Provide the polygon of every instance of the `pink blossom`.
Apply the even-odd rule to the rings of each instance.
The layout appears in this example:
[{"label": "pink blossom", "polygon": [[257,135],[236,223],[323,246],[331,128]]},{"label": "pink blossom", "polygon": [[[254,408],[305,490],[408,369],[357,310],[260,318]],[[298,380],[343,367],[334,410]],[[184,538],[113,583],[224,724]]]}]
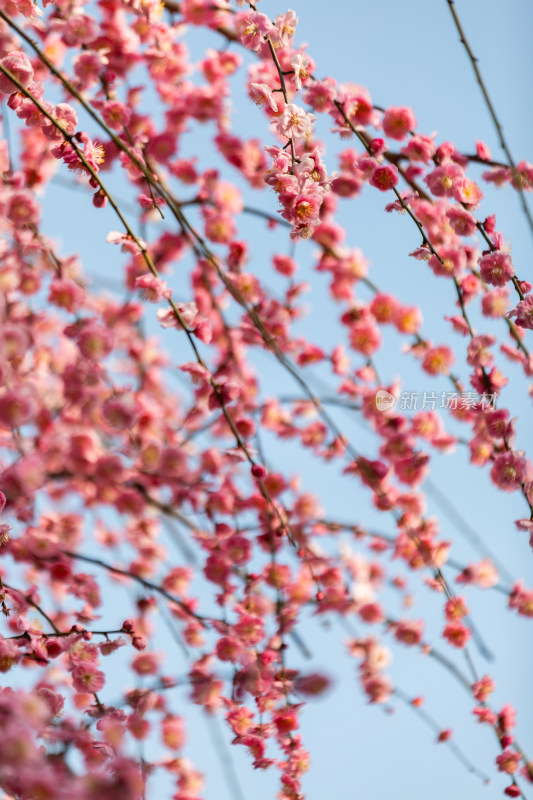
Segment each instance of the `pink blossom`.
[{"label": "pink blossom", "polygon": [[404,155],[405,155],[412,161],[420,161],[424,163],[429,163],[435,153],[436,148],[433,139],[420,135],[415,135],[410,137],[407,144],[399,151]]},{"label": "pink blossom", "polygon": [[330,111],[333,107],[333,102],[336,96],[336,89],[335,80],[328,78],[322,81],[315,81],[306,87],[304,98],[305,103],[311,106],[317,112],[323,112]]},{"label": "pink blossom", "polygon": [[385,618],[382,607],[379,603],[364,603],[358,610],[359,615],[364,622],[371,624],[375,624],[382,623]]},{"label": "pink blossom", "polygon": [[486,724],[493,726],[496,722],[496,717],[495,713],[488,708],[483,706],[477,706],[473,709],[473,713],[477,716],[479,723]]},{"label": "pink blossom", "polygon": [[515,189],[521,189],[524,191],[531,191],[533,188],[533,165],[523,160],[516,165],[516,171],[512,172],[511,183]]},{"label": "pink blossom", "polygon": [[459,621],[454,622],[449,622],[445,627],[443,631],[443,635],[451,645],[460,649],[465,647],[471,637],[471,633],[465,625]]},{"label": "pink blossom", "polygon": [[368,697],[370,703],[385,703],[389,698],[393,690],[392,684],[387,677],[380,675],[371,675],[363,679],[362,685],[364,690]]},{"label": "pink blossom", "polygon": [[95,665],[86,662],[74,668],[72,675],[73,686],[76,691],[81,693],[88,692],[92,693],[99,692],[103,687],[105,683],[105,678],[104,673],[98,670]]},{"label": "pink blossom", "polygon": [[519,302],[517,306],[506,315],[509,317],[515,317],[515,321],[518,326],[529,329],[533,329],[533,295],[529,294],[523,300]]},{"label": "pink blossom", "polygon": [[480,702],[485,702],[495,688],[495,684],[492,678],[486,675],[473,684],[472,691],[474,698]]},{"label": "pink blossom", "polygon": [[6,210],[6,217],[16,226],[38,222],[40,211],[40,207],[32,192],[22,189],[12,193],[9,197]]},{"label": "pink blossom", "polygon": [[263,43],[265,38],[272,30],[273,26],[271,21],[266,15],[253,11],[248,13],[242,13],[237,15],[236,26],[241,42],[247,49],[257,52]]},{"label": "pink blossom", "polygon": [[243,642],[247,646],[255,645],[262,641],[265,635],[264,627],[261,619],[257,616],[250,614],[242,613],[240,621],[233,626],[234,635]]},{"label": "pink blossom", "polygon": [[78,47],[82,45],[91,43],[97,37],[99,29],[95,20],[90,16],[76,9],[67,18],[61,32],[63,41],[69,46]]},{"label": "pink blossom", "polygon": [[91,50],[87,50],[75,56],[72,61],[74,72],[79,82],[82,89],[86,89],[98,83],[99,77],[108,61],[104,53]]},{"label": "pink blossom", "polygon": [[399,307],[399,303],[393,295],[377,293],[370,303],[370,310],[376,320],[380,324],[388,324],[393,323],[394,319]]},{"label": "pink blossom", "polygon": [[476,208],[484,196],[477,184],[473,181],[466,177],[461,183],[457,185],[454,194],[455,199],[471,208]]},{"label": "pink blossom", "polygon": [[394,626],[394,635],[397,640],[402,643],[409,646],[416,646],[421,644],[424,630],[424,623],[421,621],[416,621],[402,620]]},{"label": "pink blossom", "polygon": [[506,491],[513,492],[520,488],[527,478],[528,472],[528,463],[523,453],[515,452],[503,452],[496,456],[490,473],[492,481],[500,488]]},{"label": "pink blossom", "polygon": [[281,274],[291,278],[294,275],[298,267],[297,263],[289,256],[276,254],[272,258],[274,268]]},{"label": "pink blossom", "polygon": [[166,282],[155,276],[150,273],[147,273],[136,278],[135,283],[135,287],[141,291],[142,297],[150,302],[157,302],[163,298],[168,299],[171,295],[171,290],[167,287]]},{"label": "pink blossom", "polygon": [[498,288],[484,294],[481,300],[483,314],[488,317],[495,318],[503,318],[506,314],[507,309],[509,305],[509,290],[505,287],[501,288]]},{"label": "pink blossom", "polygon": [[237,662],[243,651],[243,646],[241,642],[237,637],[231,636],[221,637],[217,642],[216,647],[216,655],[221,661],[228,662]]},{"label": "pink blossom", "polygon": [[298,729],[299,726],[297,712],[297,708],[293,706],[293,707],[282,709],[276,712],[273,716],[273,721],[279,735],[285,735],[293,731]]},{"label": "pink blossom", "polygon": [[382,191],[387,191],[394,187],[398,182],[399,178],[397,169],[394,165],[388,164],[389,165],[377,166],[373,171],[370,180],[370,185]]},{"label": "pink blossom", "polygon": [[9,389],[0,395],[0,425],[9,428],[16,428],[29,422],[35,414],[36,410],[36,406],[34,401],[26,389]]},{"label": "pink blossom", "polygon": [[448,163],[433,170],[426,176],[425,181],[433,195],[440,197],[453,197],[458,187],[462,186],[465,177],[462,169],[457,165],[452,163]]},{"label": "pink blossom", "polygon": [[135,656],[131,664],[133,671],[140,675],[153,675],[157,673],[158,667],[161,661],[161,657],[159,654],[146,652],[139,655]]},{"label": "pink blossom", "polygon": [[[50,110],[54,119],[63,129],[67,134],[72,135],[76,132],[78,121],[77,115],[74,109],[68,104],[64,103],[60,103]],[[49,141],[63,140],[63,133],[49,120],[47,119],[41,127],[43,133]]]},{"label": "pink blossom", "polygon": [[21,653],[15,641],[0,637],[0,673],[6,673],[19,662]]},{"label": "pink blossom", "polygon": [[415,306],[400,306],[397,310],[393,322],[399,332],[408,334],[417,333],[422,324],[422,314],[419,308]]},{"label": "pink blossom", "polygon": [[283,14],[276,16],[275,21],[274,19],[275,30],[272,34],[272,37],[279,42],[280,46],[285,47],[289,46],[294,36],[298,20],[294,11],[290,10]]},{"label": "pink blossom", "polygon": [[511,749],[506,749],[501,754],[496,757],[496,762],[500,771],[512,774],[516,772],[519,766],[521,758],[520,754]]},{"label": "pink blossom", "polygon": [[438,254],[439,258],[435,255],[431,255],[429,259],[429,264],[435,275],[446,277],[460,278],[465,265],[465,256],[463,248],[443,246],[439,248]]},{"label": "pink blossom", "polygon": [[487,283],[499,287],[504,286],[515,274],[511,258],[509,255],[501,251],[497,251],[483,256],[479,262],[479,266],[482,279]]},{"label": "pink blossom", "polygon": [[205,26],[215,29],[220,26],[224,26],[228,21],[229,4],[224,0],[183,0],[180,4],[180,9],[186,21],[192,25]]},{"label": "pink blossom", "polygon": [[397,140],[403,140],[409,132],[414,130],[417,125],[417,121],[412,110],[407,107],[390,107],[385,113],[383,120],[383,130],[388,137]]},{"label": "pink blossom", "polygon": [[185,743],[185,731],[183,721],[180,717],[172,714],[167,714],[162,721],[161,730],[163,743],[170,749],[178,751],[182,749]]},{"label": "pink blossom", "polygon": [[261,107],[268,104],[273,111],[277,112],[278,107],[273,96],[272,90],[266,83],[251,83],[250,88],[250,95],[255,104]]},{"label": "pink blossom", "polygon": [[141,239],[137,238],[137,240],[132,239],[130,235],[126,233],[122,233],[114,231],[110,231],[105,239],[109,243],[116,244],[120,244],[122,252],[126,252],[134,254],[139,253],[141,249],[146,247],[146,243]]},{"label": "pink blossom", "polygon": [[446,212],[450,225],[456,234],[463,236],[472,236],[476,231],[476,221],[471,213],[460,206],[453,206]]},{"label": "pink blossom", "polygon": [[379,347],[381,343],[381,335],[379,329],[372,320],[364,321],[364,320],[351,326],[349,332],[350,344],[352,348],[366,356],[372,355]]},{"label": "pink blossom", "polygon": [[96,361],[104,358],[111,352],[113,344],[113,337],[110,331],[93,321],[83,328],[78,337],[77,340],[80,351],[86,358]]},{"label": "pink blossom", "polygon": [[[12,50],[8,55],[1,59],[0,64],[16,78],[24,88],[27,88],[33,79],[34,73],[31,63],[24,52],[17,50]],[[0,72],[0,92],[7,94],[18,91],[18,87],[6,76]]]},{"label": "pink blossom", "polygon": [[294,79],[296,88],[299,92],[302,88],[302,83],[308,79],[312,71],[312,66],[309,58],[304,53],[297,53],[292,57],[290,62],[291,66],[294,71]]},{"label": "pink blossom", "polygon": [[318,215],[322,202],[322,196],[317,192],[307,194],[303,193],[296,196],[291,203],[291,220],[300,225],[312,225],[319,222]]},{"label": "pink blossom", "polygon": [[[188,303],[177,303],[176,306],[183,321],[187,327],[192,327],[198,315],[198,309],[195,302],[190,302]],[[157,311],[157,317],[162,327],[165,328],[172,327],[177,328],[181,328],[181,324],[174,311],[171,307],[165,310],[161,309]]]},{"label": "pink blossom", "polygon": [[423,368],[429,375],[448,374],[451,367],[454,361],[454,357],[450,348],[446,346],[430,347],[426,352],[423,359],[422,364]]},{"label": "pink blossom", "polygon": [[131,111],[125,104],[117,100],[110,100],[102,104],[101,111],[102,117],[108,126],[114,131],[121,132],[125,126],[127,126],[131,117]]},{"label": "pink blossom", "polygon": [[297,138],[310,136],[312,129],[312,124],[315,117],[313,114],[309,114],[302,108],[293,104],[288,104],[285,107],[276,127],[279,133],[289,138]]},{"label": "pink blossom", "polygon": [[495,359],[489,349],[496,341],[495,336],[485,335],[477,335],[472,338],[468,346],[468,351],[467,362],[472,366],[483,368],[491,368]]},{"label": "pink blossom", "polygon": [[479,158],[486,160],[491,160],[491,152],[488,146],[484,142],[480,141],[476,141],[476,152]]},{"label": "pink blossom", "polygon": [[82,287],[73,281],[66,279],[54,279],[51,283],[48,297],[48,301],[54,305],[63,308],[72,313],[76,312],[82,304],[85,297],[85,293]]},{"label": "pink blossom", "polygon": [[209,408],[212,410],[219,407],[221,403],[224,405],[228,405],[237,399],[241,392],[241,387],[236,381],[232,381],[227,379],[218,379],[217,384],[217,392],[213,390],[209,398]]}]

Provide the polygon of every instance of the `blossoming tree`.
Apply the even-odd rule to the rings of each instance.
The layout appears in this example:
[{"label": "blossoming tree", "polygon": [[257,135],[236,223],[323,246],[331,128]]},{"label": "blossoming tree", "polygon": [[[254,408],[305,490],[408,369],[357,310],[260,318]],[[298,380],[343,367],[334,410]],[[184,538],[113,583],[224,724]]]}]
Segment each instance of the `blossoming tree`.
[{"label": "blossoming tree", "polygon": [[[481,589],[523,629],[533,615],[533,594],[471,527],[474,520],[452,489],[459,456],[464,483],[480,472],[491,490],[486,503],[509,512],[506,536],[519,536],[520,560],[527,564],[533,532],[533,471],[514,414],[515,395],[527,396],[533,365],[527,331],[533,329],[533,295],[524,264],[514,263],[494,208],[485,208],[483,190],[517,194],[525,226],[533,227],[525,196],[533,186],[533,165],[513,159],[453,1],[448,6],[503,145],[500,161],[480,139],[468,152],[417,125],[416,108],[376,105],[368,88],[335,79],[299,39],[296,12],[220,0],[3,0],[0,4],[0,91],[2,95],[0,296],[0,556],[1,786],[5,797],[28,800],[169,797],[194,800],[203,796],[202,764],[190,760],[187,739],[195,706],[207,717],[229,797],[244,797],[239,774],[252,766],[269,781],[263,797],[314,798],[312,739],[337,680],[324,651],[339,641],[353,677],[345,696],[390,710],[403,704],[478,783],[491,779],[510,797],[526,796],[533,772],[517,699],[497,695],[489,659],[509,653],[496,632],[488,645],[474,614]],[[369,260],[339,221],[339,207],[378,200],[377,239],[402,228],[396,258],[414,262],[396,293],[378,282]],[[431,712],[434,698],[402,689],[402,661],[409,650],[409,676],[439,670],[439,683],[459,686],[464,696],[444,725]],[[493,733],[475,766],[449,726],[468,716]],[[70,202],[79,209],[76,250],[68,253],[58,240],[68,237]],[[252,109],[238,126],[229,100]],[[432,288],[420,298],[414,285],[420,278]],[[95,253],[105,253],[105,268],[94,267]]]}]

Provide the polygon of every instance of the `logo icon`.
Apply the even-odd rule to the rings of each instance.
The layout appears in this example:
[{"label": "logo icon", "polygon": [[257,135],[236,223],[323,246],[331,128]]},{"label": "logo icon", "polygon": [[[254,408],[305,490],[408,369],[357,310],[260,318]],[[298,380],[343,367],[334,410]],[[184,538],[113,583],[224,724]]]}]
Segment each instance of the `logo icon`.
[{"label": "logo icon", "polygon": [[382,412],[394,409],[397,399],[395,395],[383,389],[381,389],[376,392],[376,396],[375,400],[377,409]]}]

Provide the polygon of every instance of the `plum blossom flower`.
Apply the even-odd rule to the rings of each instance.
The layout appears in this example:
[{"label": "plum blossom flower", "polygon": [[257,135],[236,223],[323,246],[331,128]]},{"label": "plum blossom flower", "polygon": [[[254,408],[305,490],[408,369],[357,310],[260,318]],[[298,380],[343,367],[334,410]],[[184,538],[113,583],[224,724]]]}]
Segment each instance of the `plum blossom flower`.
[{"label": "plum blossom flower", "polygon": [[[70,135],[74,134],[76,130],[78,122],[76,111],[67,103],[59,103],[51,110],[51,114],[56,122]],[[61,132],[50,120],[46,119],[41,128],[44,135],[50,141],[60,140],[64,137]]]},{"label": "plum blossom flower", "polygon": [[420,135],[415,135],[410,138],[407,144],[399,151],[404,155],[405,155],[412,161],[420,161],[424,163],[429,163],[435,153],[436,148],[433,139]]},{"label": "plum blossom flower", "polygon": [[387,702],[393,690],[393,687],[390,681],[386,676],[380,675],[371,675],[364,678],[362,684],[364,690],[368,697],[371,704],[375,703],[379,704]]},{"label": "plum blossom flower", "polygon": [[267,103],[273,111],[277,112],[278,107],[274,99],[272,90],[266,83],[251,83],[250,88],[250,95],[254,103],[262,108]]},{"label": "plum blossom flower", "polygon": [[121,244],[121,252],[128,252],[134,254],[138,254],[142,249],[146,247],[146,243],[142,239],[138,238],[135,242],[129,234],[112,231],[107,234],[106,240],[108,243],[117,244]]},{"label": "plum blossom flower", "polygon": [[465,176],[463,170],[457,165],[453,163],[448,163],[433,170],[426,176],[425,181],[433,195],[440,197],[453,197],[458,187],[462,185]]},{"label": "plum blossom flower", "polygon": [[468,350],[467,363],[476,367],[492,367],[494,358],[493,355],[488,348],[495,344],[496,340],[494,336],[490,335],[477,335],[472,338],[468,346]]},{"label": "plum blossom flower", "polygon": [[[183,320],[187,327],[191,327],[193,324],[198,314],[198,310],[195,302],[191,302],[187,303],[177,303],[176,306]],[[163,309],[157,311],[157,317],[162,327],[167,328],[171,327],[176,328],[181,328],[181,324],[172,308],[163,310]]]},{"label": "plum blossom flower", "polygon": [[84,693],[88,692],[93,693],[100,691],[103,687],[105,682],[105,677],[103,672],[97,670],[95,664],[84,662],[75,668],[72,673],[73,687],[78,692]]},{"label": "plum blossom flower", "polygon": [[439,257],[432,255],[429,259],[429,265],[436,276],[459,278],[465,265],[465,254],[462,248],[444,246],[439,249]]},{"label": "plum blossom flower", "polygon": [[528,465],[524,452],[503,452],[496,456],[490,475],[492,480],[497,486],[505,491],[513,492],[521,486],[527,478]]},{"label": "plum blossom flower", "polygon": [[383,120],[383,129],[385,134],[390,138],[397,140],[404,140],[407,134],[416,127],[417,121],[412,110],[407,107],[390,107],[385,113]]},{"label": "plum blossom flower", "polygon": [[147,652],[139,655],[134,658],[131,665],[134,672],[140,675],[151,675],[156,674],[161,658],[160,654],[151,652]]},{"label": "plum blossom flower", "polygon": [[209,397],[208,405],[210,410],[217,408],[222,404],[225,406],[231,403],[238,398],[241,392],[241,387],[236,381],[232,381],[226,378],[219,378],[217,381],[217,392],[213,390]]},{"label": "plum blossom flower", "polygon": [[496,762],[500,771],[512,774],[516,772],[519,766],[521,758],[519,753],[511,749],[506,749],[501,754],[496,757]]},{"label": "plum blossom flower", "polygon": [[444,374],[448,374],[451,366],[454,360],[453,354],[450,348],[446,346],[439,346],[428,349],[423,359],[422,364],[423,369],[430,375]]},{"label": "plum blossom flower", "polygon": [[[14,50],[6,56],[0,62],[0,64],[14,76],[25,89],[33,81],[34,73],[30,60],[24,52],[18,50]],[[0,75],[0,93],[9,94],[18,91],[18,87],[2,72]]]},{"label": "plum blossom flower", "polygon": [[0,397],[0,425],[9,428],[16,428],[29,422],[35,414],[35,405],[27,390],[15,389],[7,390]]},{"label": "plum blossom flower", "polygon": [[54,305],[65,309],[71,313],[77,311],[84,299],[85,293],[81,286],[69,279],[54,279],[51,283],[48,297],[48,301]]},{"label": "plum blossom flower", "polygon": [[80,351],[87,358],[94,361],[100,360],[106,356],[111,352],[113,345],[113,336],[111,331],[94,322],[90,322],[80,333],[77,340]]},{"label": "plum blossom flower", "polygon": [[264,40],[265,36],[269,34],[273,27],[271,20],[266,15],[256,12],[252,12],[239,15],[236,22],[236,25],[240,40],[244,47],[250,50],[258,52]]},{"label": "plum blossom flower", "polygon": [[453,622],[449,622],[445,627],[443,631],[443,635],[451,645],[461,649],[465,647],[471,637],[471,634],[468,628],[460,621]]},{"label": "plum blossom flower", "polygon": [[294,71],[294,79],[296,87],[298,91],[302,89],[302,81],[306,81],[310,73],[310,59],[305,54],[297,53],[291,59],[290,64]]},{"label": "plum blossom flower", "polygon": [[276,127],[277,131],[281,134],[289,138],[308,137],[312,131],[312,123],[316,117],[312,114],[308,114],[304,109],[294,104],[288,104],[285,108]]},{"label": "plum blossom flower", "polygon": [[[51,152],[56,158],[62,158],[67,165],[69,170],[81,175],[85,174],[89,174],[89,170],[84,162],[82,162],[76,150],[70,145],[63,143]],[[103,146],[100,142],[90,140],[88,136],[80,134],[81,140],[84,144],[83,153],[84,159],[96,174],[100,169],[99,165],[105,161],[105,151]]]},{"label": "plum blossom flower", "polygon": [[514,309],[507,314],[508,317],[515,317],[515,321],[518,326],[528,329],[533,329],[533,295],[529,294],[523,300],[519,302],[515,309]]},{"label": "plum blossom flower", "polygon": [[492,678],[486,675],[472,685],[472,691],[474,698],[480,702],[485,702],[495,688],[495,684]]},{"label": "plum blossom flower", "polygon": [[482,310],[484,315],[491,318],[501,318],[505,316],[510,301],[509,290],[506,288],[498,288],[486,293],[481,299]]},{"label": "plum blossom flower", "polygon": [[6,216],[13,224],[17,226],[34,223],[38,221],[40,211],[40,207],[32,192],[25,189],[20,189],[11,194],[8,201],[6,211]]},{"label": "plum blossom flower", "polygon": [[454,196],[457,201],[464,203],[471,208],[476,207],[483,198],[483,194],[480,188],[473,180],[465,177],[463,181],[457,185],[454,192]]},{"label": "plum blossom flower", "polygon": [[135,287],[141,290],[142,298],[150,302],[157,302],[162,298],[168,299],[171,295],[171,291],[167,286],[166,282],[155,276],[149,273],[136,277],[135,283]]},{"label": "plum blossom flower", "polygon": [[476,230],[476,220],[470,212],[460,206],[453,206],[446,212],[449,223],[455,233],[461,236],[470,236],[474,234]]},{"label": "plum blossom flower", "polygon": [[410,646],[415,646],[421,644],[424,630],[424,622],[415,620],[411,621],[407,620],[402,620],[395,626],[394,633],[396,639],[403,644]]},{"label": "plum blossom flower", "polygon": [[499,287],[503,286],[513,277],[515,273],[511,258],[509,255],[502,251],[496,251],[480,257],[479,266],[482,279],[487,283]]},{"label": "plum blossom flower", "polygon": [[285,14],[279,15],[274,19],[275,30],[272,35],[282,47],[287,47],[290,45],[291,41],[294,36],[298,20],[294,11],[288,10]]},{"label": "plum blossom flower", "polygon": [[398,183],[398,171],[394,165],[388,164],[389,165],[377,166],[373,171],[370,180],[370,185],[382,191],[387,191],[393,187]]},{"label": "plum blossom flower", "polygon": [[129,122],[131,115],[130,109],[123,103],[117,100],[109,100],[102,104],[101,110],[102,116],[107,125],[114,131],[121,132],[123,129]]},{"label": "plum blossom flower", "polygon": [[91,16],[84,14],[78,9],[74,9],[68,16],[62,31],[62,39],[68,46],[75,47],[79,47],[84,44],[88,44],[96,38],[99,32],[99,28],[97,23]]}]

